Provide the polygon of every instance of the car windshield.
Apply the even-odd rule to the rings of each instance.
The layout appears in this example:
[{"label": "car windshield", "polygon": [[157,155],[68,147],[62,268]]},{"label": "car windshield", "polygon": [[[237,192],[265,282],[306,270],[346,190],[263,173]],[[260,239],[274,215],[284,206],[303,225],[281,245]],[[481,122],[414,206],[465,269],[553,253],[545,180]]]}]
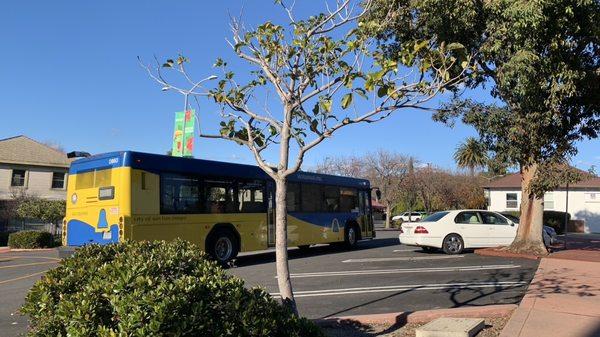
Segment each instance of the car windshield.
[{"label": "car windshield", "polygon": [[444,211],[442,212],[437,212],[430,215],[421,220],[421,222],[435,222],[439,220],[449,213],[450,212]]}]

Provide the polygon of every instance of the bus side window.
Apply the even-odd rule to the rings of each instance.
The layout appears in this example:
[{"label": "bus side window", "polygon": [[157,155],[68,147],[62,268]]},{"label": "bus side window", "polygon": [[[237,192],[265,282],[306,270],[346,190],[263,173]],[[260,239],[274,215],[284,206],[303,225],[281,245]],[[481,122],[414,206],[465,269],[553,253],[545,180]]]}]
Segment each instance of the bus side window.
[{"label": "bus side window", "polygon": [[340,194],[339,188],[335,186],[323,186],[324,193],[325,209],[326,212],[339,212]]},{"label": "bus side window", "polygon": [[299,212],[300,210],[300,187],[298,183],[288,183],[287,189],[287,193],[286,197],[287,201],[287,208],[288,212]]},{"label": "bus side window", "polygon": [[302,212],[319,212],[326,211],[324,203],[323,186],[315,184],[302,184],[301,189],[302,199],[301,197]]},{"label": "bus side window", "polygon": [[199,182],[198,178],[194,177],[175,174],[163,174],[161,177],[161,212],[169,214],[186,213],[200,213],[199,190]]},{"label": "bus side window", "polygon": [[210,214],[219,213],[234,213],[238,212],[238,207],[235,201],[234,190],[234,182],[222,180],[218,181],[210,181],[205,181],[206,191],[206,203],[207,205],[206,209]]},{"label": "bus side window", "polygon": [[351,212],[358,212],[358,199],[357,190],[352,188],[340,188],[340,212],[350,213]]},{"label": "bus side window", "polygon": [[264,198],[264,191],[265,185],[264,181],[258,180],[252,181],[238,181],[238,202],[239,206],[237,211],[241,213],[261,213],[266,212],[266,206]]}]

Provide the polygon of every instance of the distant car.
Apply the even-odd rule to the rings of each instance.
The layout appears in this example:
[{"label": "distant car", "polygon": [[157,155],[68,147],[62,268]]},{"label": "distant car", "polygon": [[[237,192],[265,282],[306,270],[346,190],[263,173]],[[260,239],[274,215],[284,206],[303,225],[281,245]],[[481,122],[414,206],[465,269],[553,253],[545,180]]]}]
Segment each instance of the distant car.
[{"label": "distant car", "polygon": [[515,222],[496,212],[484,210],[453,210],[434,213],[424,218],[419,223],[411,222],[402,224],[400,229],[399,240],[401,244],[422,247],[426,250],[442,248],[446,254],[461,254],[465,248],[478,248],[502,246],[509,245],[514,240],[518,226]]},{"label": "distant car", "polygon": [[427,215],[423,212],[406,212],[399,215],[394,216],[391,220],[393,221],[400,222],[400,221],[404,222],[419,221]]},{"label": "distant car", "polygon": [[[546,225],[544,225],[543,228],[543,240],[546,247],[549,247],[557,243],[558,239],[557,234],[554,228]],[[499,213],[501,214],[510,220],[517,224],[519,224],[520,220],[519,217],[517,217],[510,213],[504,212]]]}]

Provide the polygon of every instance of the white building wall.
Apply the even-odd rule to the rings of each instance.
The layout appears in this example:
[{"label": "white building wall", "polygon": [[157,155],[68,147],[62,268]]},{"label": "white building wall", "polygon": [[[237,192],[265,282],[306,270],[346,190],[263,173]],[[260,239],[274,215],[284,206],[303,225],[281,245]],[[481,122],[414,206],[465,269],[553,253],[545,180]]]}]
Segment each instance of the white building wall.
[{"label": "white building wall", "polygon": [[[66,174],[66,168],[52,168],[29,166],[0,164],[0,200],[10,199],[16,194],[20,193],[19,189],[28,196],[34,196],[46,199],[50,199],[57,200],[66,198],[66,175],[65,176],[65,188],[61,189],[51,189],[53,172],[59,172]],[[25,187],[11,187],[12,168],[27,170],[26,177]]]},{"label": "white building wall", "polygon": [[[571,219],[576,220],[584,220],[586,232],[595,233],[600,233],[600,190],[569,190],[568,195],[569,199],[568,204],[568,211],[571,215]],[[489,190],[489,205],[487,209],[500,212],[507,211],[518,211],[518,208],[507,208],[506,193],[517,193],[517,203],[520,207],[521,198],[521,194],[520,190]],[[566,202],[567,192],[563,190],[552,191],[553,208],[549,201],[545,203],[545,210],[566,211]],[[592,193],[596,197],[592,198]]]}]

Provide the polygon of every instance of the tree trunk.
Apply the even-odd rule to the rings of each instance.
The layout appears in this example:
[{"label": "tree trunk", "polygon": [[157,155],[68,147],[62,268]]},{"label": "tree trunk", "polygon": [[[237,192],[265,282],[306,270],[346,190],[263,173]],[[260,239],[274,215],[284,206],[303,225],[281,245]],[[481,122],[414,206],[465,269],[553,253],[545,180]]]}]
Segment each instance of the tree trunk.
[{"label": "tree trunk", "polygon": [[386,215],[385,224],[385,228],[387,229],[391,228],[390,227],[391,218],[390,220],[391,214],[390,203],[387,203],[386,201]]},{"label": "tree trunk", "polygon": [[287,178],[281,178],[275,180],[276,186],[276,216],[275,220],[276,234],[275,242],[276,244],[276,268],[279,292],[283,303],[286,306],[297,316],[298,314],[297,308],[293,293],[288,261],[287,228]]},{"label": "tree trunk", "polygon": [[536,196],[529,189],[530,184],[534,178],[538,169],[537,163],[522,169],[522,183],[521,190],[522,194],[520,224],[515,239],[507,249],[512,252],[533,254],[538,255],[547,255],[547,250],[543,242],[543,199]]}]

